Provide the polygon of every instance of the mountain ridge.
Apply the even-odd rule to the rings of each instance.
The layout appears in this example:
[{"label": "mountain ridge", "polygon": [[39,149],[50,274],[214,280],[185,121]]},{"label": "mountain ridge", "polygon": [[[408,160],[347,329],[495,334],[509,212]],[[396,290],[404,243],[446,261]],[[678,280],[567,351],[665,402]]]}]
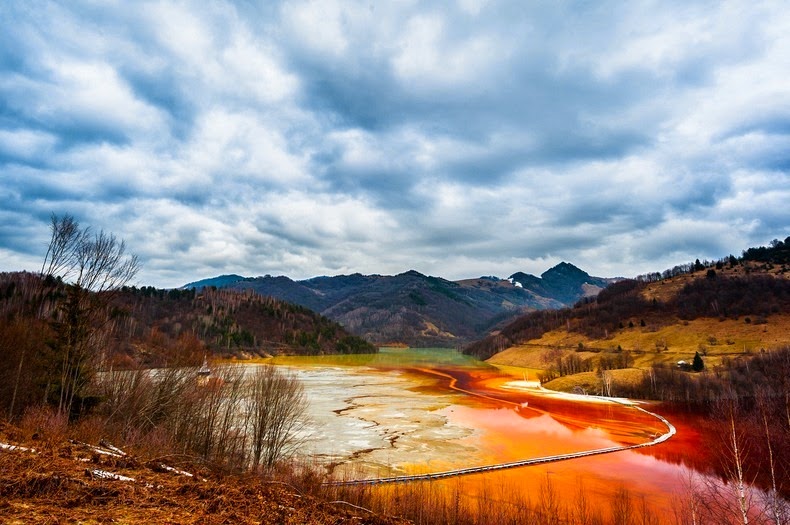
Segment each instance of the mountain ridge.
[{"label": "mountain ridge", "polygon": [[484,336],[508,319],[530,311],[558,308],[571,305],[580,299],[593,295],[615,280],[591,276],[570,263],[562,262],[537,277],[519,271],[507,279],[490,276],[453,281],[423,274],[413,269],[394,275],[364,275],[359,273],[333,276],[320,276],[298,281],[285,276],[242,277],[232,274],[187,283],[183,288],[200,288],[210,286],[240,290],[251,290],[261,295],[275,297],[313,310],[339,323],[354,334],[377,344],[403,343],[415,346],[459,346]]}]

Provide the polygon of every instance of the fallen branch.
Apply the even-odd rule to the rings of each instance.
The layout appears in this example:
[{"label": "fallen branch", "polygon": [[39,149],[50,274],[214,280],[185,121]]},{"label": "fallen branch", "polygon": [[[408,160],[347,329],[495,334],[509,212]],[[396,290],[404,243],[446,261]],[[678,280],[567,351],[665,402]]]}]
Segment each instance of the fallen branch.
[{"label": "fallen branch", "polygon": [[102,439],[102,440],[99,441],[99,446],[100,446],[122,456],[128,456],[128,454],[119,448]]},{"label": "fallen branch", "polygon": [[[86,475],[92,478],[97,479],[138,483],[138,481],[134,478],[111,472],[99,469],[86,469]],[[148,483],[142,483],[143,486],[147,488],[161,488],[161,486],[153,487],[155,486]]]},{"label": "fallen branch", "polygon": [[68,441],[75,445],[87,448],[92,451],[99,454],[113,457],[122,458],[127,455],[121,451],[121,453],[116,452],[108,450],[92,445],[72,439]]},{"label": "fallen branch", "polygon": [[[193,478],[196,476],[189,472],[178,469],[167,465],[162,463],[158,465],[159,468],[176,474]],[[208,481],[204,478],[197,478],[204,482]]]},{"label": "fallen branch", "polygon": [[12,445],[7,443],[0,443],[0,449],[5,450],[14,451],[18,451],[36,453],[35,449],[24,447],[16,445]]},{"label": "fallen branch", "polygon": [[[179,475],[188,477],[198,479],[203,482],[207,482],[207,479],[200,477],[198,477],[194,474],[190,472],[173,467],[162,462],[162,458],[158,458],[156,459],[152,459],[147,462],[147,466],[153,470],[158,471],[164,471]],[[163,457],[169,457],[168,455]]]}]

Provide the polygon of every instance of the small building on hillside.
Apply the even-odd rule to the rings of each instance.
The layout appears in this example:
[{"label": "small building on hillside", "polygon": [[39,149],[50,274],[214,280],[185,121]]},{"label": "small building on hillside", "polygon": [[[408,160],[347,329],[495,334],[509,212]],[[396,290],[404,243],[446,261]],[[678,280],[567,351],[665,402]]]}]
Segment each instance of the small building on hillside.
[{"label": "small building on hillside", "polygon": [[197,374],[197,378],[199,386],[204,386],[209,383],[209,378],[211,374],[211,370],[209,366],[206,358],[204,356],[204,360],[202,366],[198,369]]}]

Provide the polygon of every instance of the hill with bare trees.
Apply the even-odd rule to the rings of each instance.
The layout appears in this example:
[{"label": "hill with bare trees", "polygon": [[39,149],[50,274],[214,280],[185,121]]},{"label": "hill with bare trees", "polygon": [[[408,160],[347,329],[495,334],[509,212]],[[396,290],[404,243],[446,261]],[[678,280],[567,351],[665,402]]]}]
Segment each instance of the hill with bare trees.
[{"label": "hill with bare trees", "polygon": [[[715,346],[719,344],[738,347],[739,351],[755,351],[787,342],[776,338],[774,332],[782,332],[785,318],[790,316],[790,266],[786,254],[789,238],[785,241],[774,241],[771,248],[750,248],[739,258],[731,256],[718,261],[697,261],[662,272],[620,281],[610,285],[595,297],[583,298],[572,307],[528,314],[520,317],[493,334],[468,346],[464,351],[486,360],[502,350],[520,345],[558,347],[604,351],[620,349],[642,354],[657,344],[661,351],[673,350],[691,351],[692,357],[700,345]],[[697,340],[680,341],[680,336],[667,338],[667,333],[693,332],[695,325],[705,324],[706,320],[715,320],[719,330],[706,329]]]}]

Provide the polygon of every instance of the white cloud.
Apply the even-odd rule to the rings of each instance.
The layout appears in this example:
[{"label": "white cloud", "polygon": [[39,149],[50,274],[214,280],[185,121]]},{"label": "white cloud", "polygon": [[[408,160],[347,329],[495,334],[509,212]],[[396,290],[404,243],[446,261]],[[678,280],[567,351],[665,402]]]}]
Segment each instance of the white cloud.
[{"label": "white cloud", "polygon": [[57,143],[57,137],[49,133],[27,129],[20,129],[10,130],[0,129],[0,154],[11,156],[17,156],[23,159],[30,160],[43,157],[48,154]]},{"label": "white cloud", "polygon": [[243,179],[253,184],[273,183],[280,185],[297,185],[310,183],[310,178],[305,169],[306,159],[291,153],[289,145],[278,129],[267,126],[267,123],[253,115],[215,110],[204,113],[196,123],[193,138],[183,147],[187,164],[201,173],[209,174],[218,185],[228,184]]},{"label": "white cloud", "polygon": [[346,17],[347,7],[343,3],[330,0],[312,0],[305,2],[287,2],[283,4],[282,13],[285,24],[289,30],[296,34],[300,41],[312,51],[316,53],[336,58],[344,55],[350,46],[346,33]]},{"label": "white cloud", "polygon": [[215,39],[211,24],[205,20],[203,14],[207,17],[213,17],[221,14],[208,8],[209,12],[195,9],[187,5],[169,2],[146,3],[141,12],[142,16],[153,31],[158,41],[176,60],[174,64],[181,69],[185,67],[200,69],[208,64],[212,64],[216,57],[218,44]]},{"label": "white cloud", "polygon": [[392,66],[396,75],[406,89],[451,90],[455,89],[464,90],[473,85],[486,84],[490,79],[492,71],[509,57],[508,40],[484,33],[458,39],[448,39],[447,19],[436,13],[425,15],[418,15],[409,20],[397,45],[398,53],[392,57]]},{"label": "white cloud", "polygon": [[38,118],[45,120],[53,119],[68,125],[72,120],[99,128],[108,127],[111,132],[120,132],[124,134],[134,134],[155,133],[161,129],[164,120],[159,110],[137,99],[131,89],[118,75],[110,64],[59,61],[48,64],[53,76],[48,85],[38,85],[35,102]]},{"label": "white cloud", "polygon": [[245,31],[243,30],[232,36],[232,42],[223,52],[222,77],[228,85],[228,90],[242,96],[247,95],[254,97],[262,104],[278,103],[286,100],[294,95],[298,88],[298,79],[281,67],[273,49],[269,46],[256,41]]},{"label": "white cloud", "polygon": [[664,268],[697,257],[713,258],[785,235],[790,226],[786,203],[790,197],[790,100],[786,86],[790,13],[781,2],[694,5],[598,3],[532,4],[461,0],[437,6],[415,2],[379,3],[320,0],[275,4],[161,1],[138,5],[40,2],[28,9],[13,3],[0,9],[11,22],[0,36],[0,95],[5,103],[0,126],[0,167],[5,228],[0,228],[3,269],[15,269],[34,249],[19,242],[22,237],[45,237],[48,212],[72,212],[86,224],[115,232],[143,257],[143,282],[171,286],[217,273],[285,273],[295,277],[352,272],[395,273],[409,269],[455,278],[526,271],[539,273],[564,258],[598,275],[630,275]]}]

